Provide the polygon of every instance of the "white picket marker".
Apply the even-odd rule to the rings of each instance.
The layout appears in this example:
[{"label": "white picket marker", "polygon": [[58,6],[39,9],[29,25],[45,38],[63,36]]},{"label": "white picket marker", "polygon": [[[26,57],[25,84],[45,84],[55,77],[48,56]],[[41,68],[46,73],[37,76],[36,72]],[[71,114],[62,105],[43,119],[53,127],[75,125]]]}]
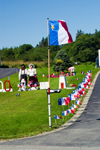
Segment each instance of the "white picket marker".
[{"label": "white picket marker", "polygon": [[3,83],[4,82],[0,81],[2,88],[1,90],[0,88],[0,92],[3,92]]}]

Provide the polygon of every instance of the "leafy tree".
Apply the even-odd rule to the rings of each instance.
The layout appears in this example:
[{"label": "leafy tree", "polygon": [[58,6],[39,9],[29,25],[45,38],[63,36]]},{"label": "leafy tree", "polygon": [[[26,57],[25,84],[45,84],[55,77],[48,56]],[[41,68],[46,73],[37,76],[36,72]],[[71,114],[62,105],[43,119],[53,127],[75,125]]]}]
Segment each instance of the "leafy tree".
[{"label": "leafy tree", "polygon": [[77,30],[76,39],[80,36],[84,34],[84,32],[80,30]]},{"label": "leafy tree", "polygon": [[80,62],[83,62],[92,61],[93,57],[93,56],[90,49],[86,49],[82,51],[82,50],[79,51],[78,58]]},{"label": "leafy tree", "polygon": [[[90,61],[94,62],[96,57],[97,57],[98,53],[98,49],[100,49],[100,31],[95,30],[95,33],[93,34],[84,34],[84,32],[80,30],[77,30],[77,34],[76,35],[77,37],[75,41],[68,44],[66,44],[59,46],[50,46],[50,60],[52,60],[53,61],[57,54],[59,50],[64,49],[67,54],[67,56],[69,56],[71,61],[78,61],[83,62]],[[8,60],[6,61],[12,60],[16,60],[33,61],[43,61],[48,59],[48,39],[47,37],[42,39],[40,43],[42,43],[41,47],[37,43],[37,46],[35,48],[31,46],[33,45],[28,44],[24,44],[18,47],[12,48],[4,48],[0,51],[1,55],[1,60]],[[62,67],[62,64],[58,64],[61,63],[62,58],[57,58],[55,63],[59,71],[59,66]]]},{"label": "leafy tree", "polygon": [[60,50],[55,57],[54,60],[53,70],[58,72],[61,71],[62,71],[69,69],[67,68],[71,66],[71,62],[69,58],[69,57],[65,51],[66,50]]},{"label": "leafy tree", "polygon": [[32,45],[28,44],[24,44],[20,46],[19,49],[19,53],[22,54],[26,52],[27,51],[31,50],[33,47]]},{"label": "leafy tree", "polygon": [[7,61],[11,60],[15,60],[15,57],[14,52],[12,47],[8,49],[6,48],[3,49],[1,54],[2,54],[1,60],[2,59],[3,60],[7,60]]}]

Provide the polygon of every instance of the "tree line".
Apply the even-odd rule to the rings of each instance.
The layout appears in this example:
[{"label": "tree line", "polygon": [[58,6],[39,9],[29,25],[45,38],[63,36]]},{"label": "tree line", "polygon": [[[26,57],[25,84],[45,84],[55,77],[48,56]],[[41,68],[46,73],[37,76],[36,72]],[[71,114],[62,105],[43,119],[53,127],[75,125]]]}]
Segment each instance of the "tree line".
[{"label": "tree line", "polygon": [[[95,33],[93,34],[84,34],[84,32],[80,30],[78,30],[76,35],[76,39],[74,42],[67,44],[66,44],[59,46],[50,46],[50,60],[53,61],[57,53],[61,50],[65,50],[66,54],[67,54],[71,61],[76,62],[74,61],[82,62],[86,62],[88,61],[95,62],[95,58],[97,57],[98,53],[98,49],[100,49],[100,31],[95,30]],[[4,48],[0,50],[1,56],[1,60],[4,61],[4,60],[9,61],[21,60],[26,61],[44,61],[48,60],[48,47],[47,40],[49,39],[43,37],[41,41],[34,48],[32,45],[28,44],[24,44],[18,47],[10,48]]]}]

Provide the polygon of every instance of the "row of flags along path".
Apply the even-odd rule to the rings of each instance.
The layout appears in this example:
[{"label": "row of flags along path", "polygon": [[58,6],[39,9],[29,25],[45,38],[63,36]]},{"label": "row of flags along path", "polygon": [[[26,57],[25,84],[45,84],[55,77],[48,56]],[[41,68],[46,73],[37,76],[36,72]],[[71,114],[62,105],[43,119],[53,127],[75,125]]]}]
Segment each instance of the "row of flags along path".
[{"label": "row of flags along path", "polygon": [[[58,105],[62,105],[62,107],[65,105],[69,105],[69,104],[72,100],[76,102],[73,104],[72,105],[70,108],[64,111],[62,111],[62,116],[68,116],[69,112],[70,113],[74,114],[76,110],[77,108],[78,110],[78,106],[81,105],[81,96],[82,98],[85,94],[85,90],[88,89],[89,89],[89,85],[91,85],[91,81],[92,75],[91,70],[87,72],[85,76],[86,77],[82,79],[84,80],[80,83],[79,82],[79,86],[78,84],[79,88],[75,90],[73,90],[73,92],[66,97],[64,97],[58,98]],[[57,115],[54,115],[55,120],[58,119],[62,119],[62,117]]]}]

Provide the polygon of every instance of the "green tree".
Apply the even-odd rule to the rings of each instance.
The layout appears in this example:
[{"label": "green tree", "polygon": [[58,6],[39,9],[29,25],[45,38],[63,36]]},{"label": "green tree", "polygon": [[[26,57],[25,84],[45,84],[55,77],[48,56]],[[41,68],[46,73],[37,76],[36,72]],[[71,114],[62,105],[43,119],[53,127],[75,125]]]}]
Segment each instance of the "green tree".
[{"label": "green tree", "polygon": [[82,51],[81,49],[79,52],[78,57],[79,61],[83,62],[92,61],[93,57],[93,56],[90,49],[86,49]]},{"label": "green tree", "polygon": [[19,52],[20,54],[24,54],[26,51],[30,51],[33,47],[32,45],[28,44],[24,44],[19,47]]},{"label": "green tree", "polygon": [[58,72],[61,71],[67,70],[69,66],[70,67],[71,66],[71,62],[69,58],[69,57],[65,51],[66,50],[60,50],[56,55],[54,59],[53,70]]},{"label": "green tree", "polygon": [[80,36],[84,34],[85,33],[81,30],[77,30],[76,39]]}]

